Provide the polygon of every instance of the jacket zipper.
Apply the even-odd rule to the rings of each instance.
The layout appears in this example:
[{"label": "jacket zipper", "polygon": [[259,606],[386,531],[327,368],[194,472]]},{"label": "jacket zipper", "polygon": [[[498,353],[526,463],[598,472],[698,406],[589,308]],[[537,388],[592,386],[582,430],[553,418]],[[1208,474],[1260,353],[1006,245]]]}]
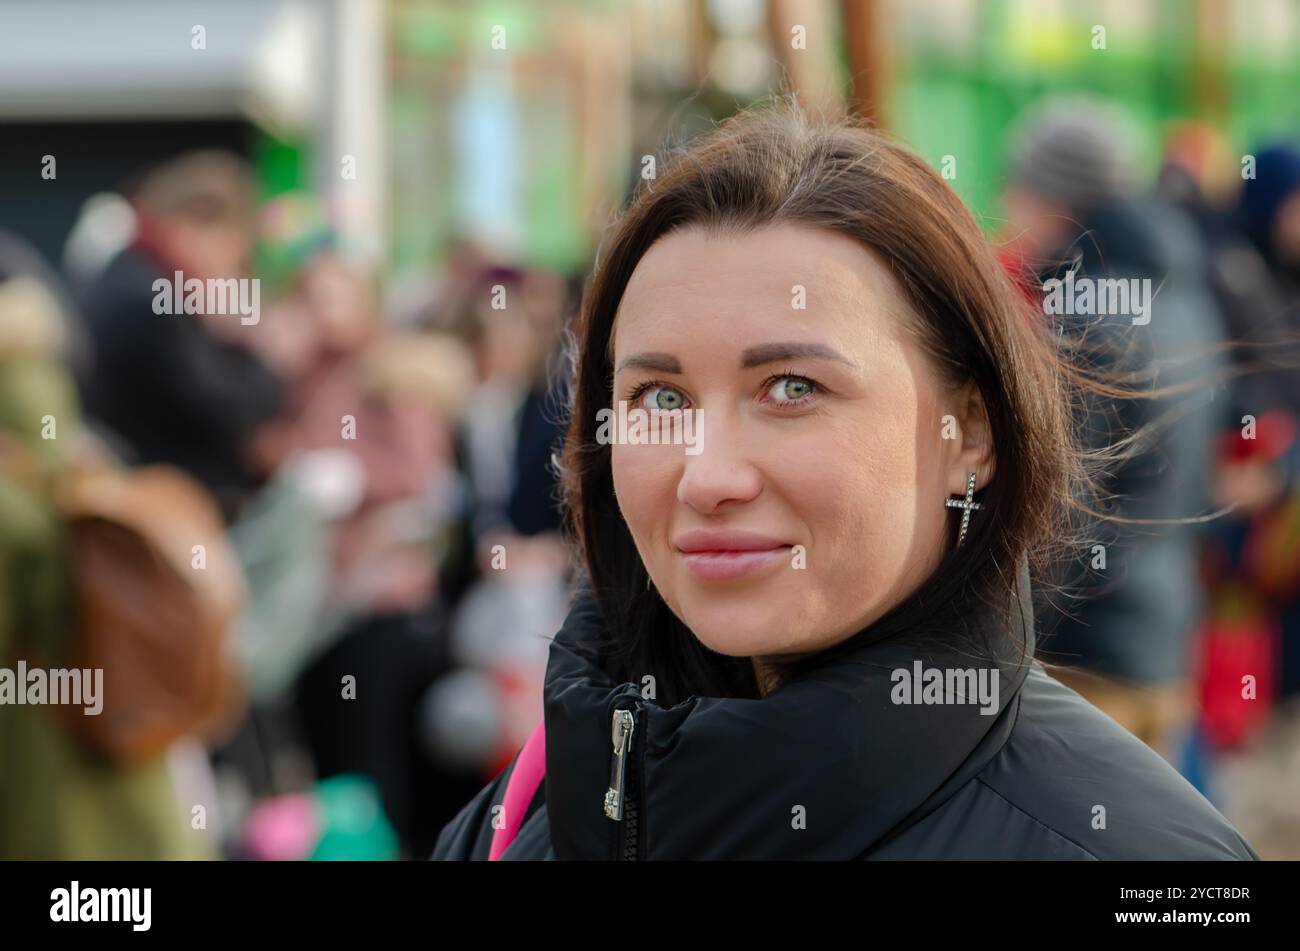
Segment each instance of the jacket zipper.
[{"label": "jacket zipper", "polygon": [[621,823],[618,852],[618,858],[628,861],[637,861],[639,830],[637,797],[633,794],[638,780],[637,759],[631,751],[635,732],[635,715],[631,710],[615,709],[612,715],[612,744],[613,750],[610,785],[604,797],[604,810],[607,817]]}]

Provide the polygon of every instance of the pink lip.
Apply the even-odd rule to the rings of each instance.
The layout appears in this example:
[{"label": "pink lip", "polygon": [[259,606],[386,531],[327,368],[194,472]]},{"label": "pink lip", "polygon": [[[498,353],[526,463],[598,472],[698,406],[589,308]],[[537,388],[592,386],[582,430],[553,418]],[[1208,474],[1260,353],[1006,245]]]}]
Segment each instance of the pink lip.
[{"label": "pink lip", "polygon": [[756,533],[737,530],[722,531],[706,530],[693,530],[680,535],[674,543],[690,571],[699,579],[715,581],[733,580],[785,561],[792,546],[788,543]]}]

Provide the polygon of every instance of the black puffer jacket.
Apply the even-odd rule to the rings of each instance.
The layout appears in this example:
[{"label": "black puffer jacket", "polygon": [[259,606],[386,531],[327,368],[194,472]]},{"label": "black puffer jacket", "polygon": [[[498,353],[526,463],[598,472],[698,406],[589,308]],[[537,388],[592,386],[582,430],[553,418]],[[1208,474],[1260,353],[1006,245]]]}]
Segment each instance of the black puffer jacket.
[{"label": "black puffer jacket", "polygon": [[[981,658],[962,648],[919,650],[904,637],[872,644],[845,660],[789,683],[762,700],[694,697],[668,709],[643,699],[637,684],[613,682],[594,661],[571,646],[605,637],[598,609],[589,596],[579,598],[552,644],[545,684],[546,776],[505,859],[1258,859],[1257,855],[1220,813],[1159,756],[1069,689],[1049,678],[1032,656],[1032,612],[1021,611],[1014,631],[982,621],[992,648]],[[486,859],[512,763],[450,822],[438,838],[434,860]],[[982,706],[976,702],[902,704],[902,670],[914,674],[918,661],[925,669],[996,669],[997,699]],[[604,806],[613,771],[612,720],[616,709],[631,711],[635,721],[625,768],[626,807],[621,822],[606,817]],[[1028,606],[1029,575],[1022,565],[1019,595]],[[992,699],[992,677],[982,698]]]}]

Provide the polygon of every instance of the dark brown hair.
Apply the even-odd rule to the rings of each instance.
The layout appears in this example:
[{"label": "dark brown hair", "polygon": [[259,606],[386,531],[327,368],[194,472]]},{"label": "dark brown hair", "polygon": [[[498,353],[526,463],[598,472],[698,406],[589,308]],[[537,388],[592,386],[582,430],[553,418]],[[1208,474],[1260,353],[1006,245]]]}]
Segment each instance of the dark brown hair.
[{"label": "dark brown hair", "polygon": [[943,563],[921,587],[876,623],[841,645],[780,667],[783,676],[832,660],[861,642],[902,632],[951,636],[981,610],[1008,610],[1016,590],[1017,565],[1025,555],[1038,576],[1058,557],[1052,543],[1069,535],[1070,505],[1092,497],[1094,478],[1087,455],[1077,442],[1072,389],[1083,378],[1063,359],[1058,339],[1009,278],[971,213],[935,170],[917,155],[857,120],[814,118],[788,100],[739,114],[661,163],[659,176],[642,183],[604,242],[577,320],[572,412],[562,457],[567,527],[577,545],[628,679],[655,674],[659,702],[672,704],[693,695],[758,696],[750,659],[725,657],[706,649],[654,591],[614,497],[610,447],[596,442],[597,411],[612,405],[611,338],[619,303],[635,267],[656,239],[685,227],[745,231],[786,223],[829,229],[859,240],[885,261],[916,313],[911,328],[948,383],[974,382],[983,398],[996,451],[996,474],[978,496],[983,507],[961,547],[951,546]]}]

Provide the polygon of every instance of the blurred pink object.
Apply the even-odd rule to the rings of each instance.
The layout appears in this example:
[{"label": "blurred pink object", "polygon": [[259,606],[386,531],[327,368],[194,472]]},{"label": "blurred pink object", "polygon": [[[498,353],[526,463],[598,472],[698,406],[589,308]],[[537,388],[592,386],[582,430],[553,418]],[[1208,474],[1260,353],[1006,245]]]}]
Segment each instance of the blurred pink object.
[{"label": "blurred pink object", "polygon": [[304,860],[310,856],[320,836],[315,800],[308,794],[291,794],[271,799],[254,809],[245,826],[243,840],[244,850],[250,859],[273,861]]}]

